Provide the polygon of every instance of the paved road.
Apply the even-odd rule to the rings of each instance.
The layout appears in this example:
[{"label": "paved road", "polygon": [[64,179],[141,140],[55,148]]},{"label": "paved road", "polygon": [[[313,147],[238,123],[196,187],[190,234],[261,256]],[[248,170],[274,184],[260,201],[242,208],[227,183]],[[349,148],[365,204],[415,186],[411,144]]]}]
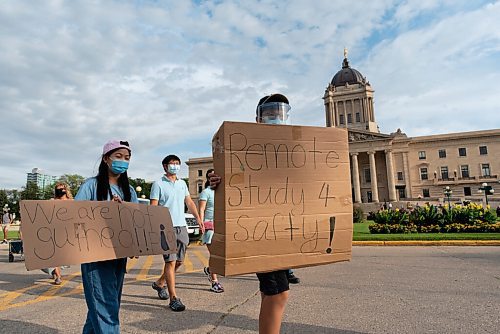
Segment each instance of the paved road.
[{"label": "paved road", "polygon": [[[342,334],[375,333],[500,333],[500,247],[354,247],[352,262],[296,270],[304,283],[293,286],[281,333],[338,333]],[[192,246],[188,251],[188,260],[178,277],[178,292],[188,309],[183,313],[174,313],[168,310],[166,302],[158,300],[149,284],[160,274],[162,257],[145,257],[129,262],[129,273],[126,279],[121,311],[122,333],[256,333],[260,297],[257,290],[258,283],[254,275],[222,279],[226,292],[222,294],[212,293],[201,269],[209,257],[204,247]],[[53,286],[47,276],[39,271],[27,272],[22,262],[8,263],[6,246],[0,248],[0,333],[80,333],[86,312],[78,266],[66,270],[66,280],[62,286]]]}]

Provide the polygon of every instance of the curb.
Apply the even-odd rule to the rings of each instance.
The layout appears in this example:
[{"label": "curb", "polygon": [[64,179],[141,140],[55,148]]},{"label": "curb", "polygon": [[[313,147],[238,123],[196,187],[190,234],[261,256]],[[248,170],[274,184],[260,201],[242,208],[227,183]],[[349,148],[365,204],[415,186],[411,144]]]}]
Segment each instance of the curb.
[{"label": "curb", "polygon": [[416,240],[409,240],[407,241],[353,241],[352,244],[354,246],[500,246],[500,240],[444,240],[438,241]]}]

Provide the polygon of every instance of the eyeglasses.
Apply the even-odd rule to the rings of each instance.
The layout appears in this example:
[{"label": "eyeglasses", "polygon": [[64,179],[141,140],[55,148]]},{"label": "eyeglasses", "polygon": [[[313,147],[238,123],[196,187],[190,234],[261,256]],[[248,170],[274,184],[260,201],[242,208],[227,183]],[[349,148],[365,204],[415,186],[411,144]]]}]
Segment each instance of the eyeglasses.
[{"label": "eyeglasses", "polygon": [[119,142],[121,146],[122,145],[129,147],[129,145],[128,141],[121,141]]}]

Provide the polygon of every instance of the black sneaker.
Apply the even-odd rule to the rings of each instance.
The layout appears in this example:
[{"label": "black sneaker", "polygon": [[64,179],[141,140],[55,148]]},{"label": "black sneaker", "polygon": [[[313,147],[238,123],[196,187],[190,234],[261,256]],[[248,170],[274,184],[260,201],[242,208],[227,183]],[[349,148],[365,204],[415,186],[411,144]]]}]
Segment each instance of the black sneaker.
[{"label": "black sneaker", "polygon": [[159,299],[163,300],[167,300],[169,298],[167,290],[165,287],[161,287],[156,284],[156,282],[153,282],[152,287],[153,289],[157,291]]},{"label": "black sneaker", "polygon": [[292,273],[291,274],[287,274],[288,282],[291,284],[298,284],[300,283],[300,279]]},{"label": "black sneaker", "polygon": [[176,312],[180,312],[185,310],[185,305],[183,304],[179,298],[174,298],[169,304],[169,306],[172,310]]},{"label": "black sneaker", "polygon": [[215,281],[212,283],[211,290],[212,291],[216,293],[220,293],[224,292],[224,290],[222,286],[219,282]]}]

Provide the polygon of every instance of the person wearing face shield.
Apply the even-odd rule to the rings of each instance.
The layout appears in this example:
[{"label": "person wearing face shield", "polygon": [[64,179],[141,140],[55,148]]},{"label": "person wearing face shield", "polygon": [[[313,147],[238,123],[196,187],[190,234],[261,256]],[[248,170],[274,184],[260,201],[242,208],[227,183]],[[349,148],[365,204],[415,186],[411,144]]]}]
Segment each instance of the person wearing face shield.
[{"label": "person wearing face shield", "polygon": [[[261,292],[261,306],[259,314],[259,334],[279,334],[281,325],[282,318],[286,305],[288,299],[289,283],[295,284],[300,282],[299,278],[295,276],[291,270],[280,270],[272,272],[256,273],[259,280],[259,288]],[[256,109],[256,123],[283,125],[290,124],[290,118],[289,113],[291,108],[288,100],[283,94],[271,94],[260,99]],[[215,189],[221,181],[221,177],[214,173],[208,175],[211,188]]]},{"label": "person wearing face shield", "polygon": [[187,225],[184,214],[184,205],[186,205],[197,221],[201,232],[204,233],[204,226],[197,210],[196,206],[190,196],[186,183],[176,175],[180,172],[180,158],[175,155],[168,155],[163,159],[162,163],[165,173],[160,180],[154,182],[151,189],[150,200],[151,205],[161,205],[169,209],[176,237],[177,249],[177,253],[164,255],[164,266],[162,275],[158,280],[152,283],[152,288],[157,291],[159,298],[163,300],[169,299],[169,308],[173,311],[180,312],[185,310],[185,306],[181,301],[176,294],[175,285],[175,273],[182,264],[185,256],[189,238],[187,229]]}]

